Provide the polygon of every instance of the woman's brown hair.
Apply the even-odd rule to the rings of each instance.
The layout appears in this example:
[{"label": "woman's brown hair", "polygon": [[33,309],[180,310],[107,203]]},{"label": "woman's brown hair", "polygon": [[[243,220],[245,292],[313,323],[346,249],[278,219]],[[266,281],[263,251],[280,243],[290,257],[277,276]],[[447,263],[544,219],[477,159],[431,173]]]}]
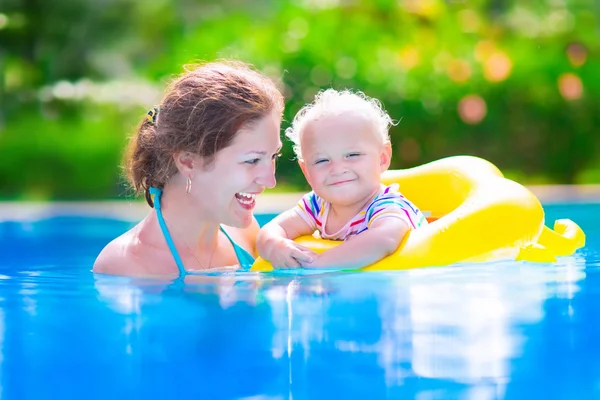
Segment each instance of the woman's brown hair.
[{"label": "woman's brown hair", "polygon": [[176,152],[187,151],[203,156],[210,162],[219,151],[229,146],[239,130],[259,120],[272,112],[283,113],[283,96],[271,80],[244,63],[228,61],[207,63],[189,68],[170,84],[162,101],[156,108],[157,112],[153,118],[144,118],[129,143],[125,156],[125,169],[127,177],[137,195],[143,191],[149,206],[154,207],[149,193],[149,187],[163,188],[168,178],[178,172],[173,157]]}]

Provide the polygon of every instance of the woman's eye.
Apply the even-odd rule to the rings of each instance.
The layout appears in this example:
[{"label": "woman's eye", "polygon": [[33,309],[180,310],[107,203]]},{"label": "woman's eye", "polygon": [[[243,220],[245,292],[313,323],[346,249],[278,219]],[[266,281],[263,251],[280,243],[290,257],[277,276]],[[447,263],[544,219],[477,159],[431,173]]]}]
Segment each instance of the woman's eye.
[{"label": "woman's eye", "polygon": [[245,163],[252,165],[256,164],[261,160],[258,158],[254,158],[256,159],[253,159],[245,161]]},{"label": "woman's eye", "polygon": [[277,153],[273,155],[272,159],[275,160],[281,157],[282,155],[282,153]]}]

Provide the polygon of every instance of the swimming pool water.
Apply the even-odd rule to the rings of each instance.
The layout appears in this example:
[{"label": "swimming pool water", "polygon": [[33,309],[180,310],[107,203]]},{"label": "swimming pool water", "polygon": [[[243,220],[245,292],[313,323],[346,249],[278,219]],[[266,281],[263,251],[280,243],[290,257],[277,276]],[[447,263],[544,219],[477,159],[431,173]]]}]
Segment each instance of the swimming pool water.
[{"label": "swimming pool water", "polygon": [[266,274],[244,273],[196,277],[182,288],[163,282],[93,275],[90,271],[95,256],[109,240],[132,226],[131,222],[63,215],[35,221],[0,221],[0,399],[192,398],[197,399],[355,399],[591,399],[600,397],[600,204],[546,205],[547,221],[570,217],[587,232],[587,247],[553,264],[509,262],[377,273],[329,273],[321,275]]}]

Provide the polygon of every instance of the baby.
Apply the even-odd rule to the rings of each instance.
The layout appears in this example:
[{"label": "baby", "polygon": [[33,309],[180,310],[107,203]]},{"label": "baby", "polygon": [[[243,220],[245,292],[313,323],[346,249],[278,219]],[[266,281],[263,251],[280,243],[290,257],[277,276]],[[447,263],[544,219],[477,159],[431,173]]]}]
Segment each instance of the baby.
[{"label": "baby", "polygon": [[[378,100],[370,98],[360,92],[342,91],[328,89],[317,94],[313,103],[303,107],[295,117],[291,127],[286,130],[286,136],[293,141],[294,147],[301,169],[313,191],[303,196],[296,206],[273,219],[262,228],[257,238],[257,250],[262,257],[270,261],[274,268],[360,268],[378,261],[396,250],[408,231],[427,224],[426,218],[421,211],[398,191],[397,185],[385,186],[381,184],[381,174],[389,168],[392,154],[388,131],[392,121]],[[323,239],[344,241],[343,243],[321,254],[317,254],[293,241],[296,237],[312,234],[317,230]]]}]

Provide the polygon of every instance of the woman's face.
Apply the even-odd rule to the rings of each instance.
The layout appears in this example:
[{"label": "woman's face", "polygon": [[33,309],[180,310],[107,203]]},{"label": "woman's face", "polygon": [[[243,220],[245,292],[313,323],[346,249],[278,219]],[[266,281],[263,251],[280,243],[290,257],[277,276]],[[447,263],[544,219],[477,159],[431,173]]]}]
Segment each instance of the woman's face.
[{"label": "woman's face", "polygon": [[217,153],[213,163],[205,167],[196,167],[193,175],[192,194],[205,212],[203,219],[210,220],[230,226],[241,228],[247,227],[252,223],[256,196],[263,192],[265,188],[271,188],[275,186],[275,163],[282,146],[280,135],[281,116],[273,112],[252,124],[240,130],[229,147],[223,149]]}]

